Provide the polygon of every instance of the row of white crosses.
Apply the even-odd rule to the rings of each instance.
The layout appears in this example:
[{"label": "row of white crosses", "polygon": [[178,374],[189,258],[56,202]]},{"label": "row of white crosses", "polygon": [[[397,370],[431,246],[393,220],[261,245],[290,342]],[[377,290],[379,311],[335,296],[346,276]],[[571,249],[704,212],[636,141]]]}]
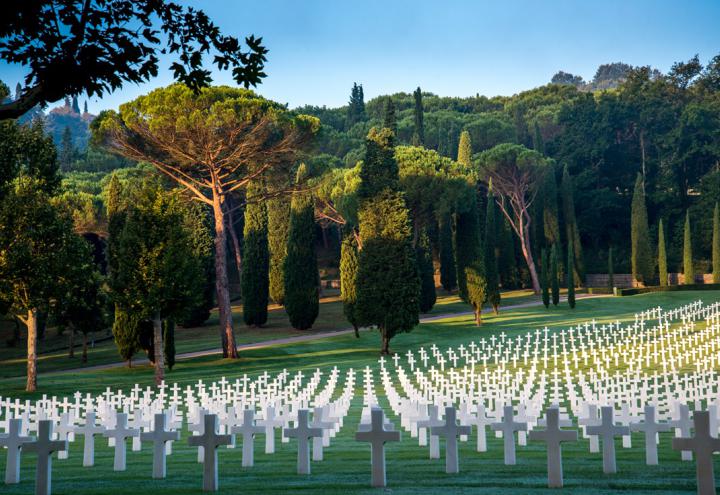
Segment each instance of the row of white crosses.
[{"label": "row of white crosses", "polygon": [[[171,443],[178,440],[184,423],[194,435],[210,437],[203,440],[192,435],[189,443],[198,445],[198,459],[205,464],[204,487],[217,487],[216,465],[213,461],[217,454],[215,450],[205,452],[205,442],[223,441],[217,445],[233,446],[235,434],[243,439],[242,466],[247,467],[254,465],[253,438],[260,434],[266,434],[265,453],[274,453],[275,430],[285,427],[283,440],[288,442],[293,430],[288,428],[292,422],[297,425],[308,419],[308,407],[312,407],[313,419],[311,426],[321,432],[314,444],[315,460],[322,460],[322,450],[339,431],[348,412],[355,390],[355,371],[349,370],[346,375],[344,388],[337,394],[339,371],[335,367],[328,372],[324,387],[320,388],[323,372],[318,369],[305,381],[302,371],[292,376],[285,370],[273,378],[266,373],[252,380],[246,376],[231,383],[224,378],[207,386],[201,381],[182,390],[176,383],[172,387],[162,384],[156,389],[141,390],[137,384],[128,394],[108,389],[98,396],[75,394],[74,400],[43,397],[37,401],[23,401],[0,398],[0,433],[0,445],[8,449],[5,483],[20,482],[19,470],[22,451],[43,448],[58,452],[61,459],[68,458],[70,443],[80,436],[84,437],[83,466],[93,467],[95,438],[102,435],[114,449],[114,470],[126,470],[127,440],[132,439],[133,450],[139,450],[144,442],[153,446],[153,478],[166,477],[166,456],[172,452]],[[36,493],[50,493],[50,457],[38,456]],[[213,426],[212,432],[204,433],[208,424]],[[31,434],[38,432],[37,441]],[[227,435],[219,431],[222,426]]]},{"label": "row of white crosses", "polygon": [[[584,436],[590,438],[590,452],[598,452],[602,441],[604,472],[616,472],[614,437],[622,436],[624,447],[630,448],[630,430],[645,433],[646,464],[657,464],[657,434],[674,429],[678,437],[689,438],[693,424],[687,402],[697,411],[707,407],[709,438],[717,438],[720,424],[720,375],[714,371],[718,364],[717,351],[720,346],[720,304],[704,305],[699,301],[670,311],[655,308],[636,315],[633,324],[623,326],[619,321],[606,326],[592,322],[552,334],[547,329],[511,339],[503,335],[442,352],[435,345],[418,351],[418,359],[410,350],[404,357],[393,355],[394,370],[388,371],[385,358],[379,361],[381,377],[391,409],[401,418],[401,426],[426,446],[425,429],[442,423],[441,411],[459,403],[459,424],[477,427],[477,451],[486,451],[485,428],[490,425],[504,440],[505,464],[515,464],[515,431],[522,446],[526,440],[525,430],[530,430],[530,439],[547,438],[532,429],[558,417],[558,426],[573,426],[569,413],[578,418]],[[548,473],[550,486],[562,485],[561,463],[551,444],[578,435],[575,430],[556,432],[548,445]],[[698,484],[700,491],[713,471],[698,463]],[[435,459],[439,453],[437,439],[430,435],[430,456]],[[691,460],[691,449],[678,447],[684,460]],[[571,408],[565,414],[553,404],[568,403]],[[609,371],[622,363],[628,367],[619,371]],[[538,419],[547,405],[547,420]],[[716,448],[712,442],[710,447],[699,441],[705,450]],[[592,371],[586,373],[581,367],[588,365]],[[395,381],[400,385],[402,392],[396,391]],[[655,367],[663,368],[664,372],[654,372]]]},{"label": "row of white crosses", "polygon": [[[687,460],[692,450],[700,457],[715,449],[720,406],[720,376],[710,369],[718,362],[712,355],[720,343],[720,306],[695,303],[668,312],[655,308],[637,315],[632,325],[587,323],[565,331],[550,333],[546,329],[510,339],[505,334],[442,352],[435,345],[404,357],[392,356],[393,369],[381,358],[380,377],[390,409],[401,418],[401,426],[422,445],[429,444],[430,458],[440,458],[439,441],[444,438],[446,472],[459,472],[457,442],[467,440],[474,425],[477,431],[477,451],[487,450],[486,429],[489,425],[504,442],[505,464],[515,464],[515,433],[521,446],[530,438],[548,443],[548,474],[551,487],[563,484],[559,442],[575,440],[577,431],[560,429],[572,426],[571,415],[576,417],[584,435],[590,438],[590,451],[598,451],[602,439],[604,471],[616,471],[613,438],[620,435],[628,448],[630,428],[646,434],[646,462],[657,463],[656,435],[673,427],[684,440],[675,443]],[[266,434],[265,453],[274,453],[274,430],[282,427],[284,443],[297,438],[299,473],[310,473],[310,444],[314,460],[323,460],[323,450],[340,428],[350,406],[355,384],[354,370],[347,372],[344,389],[337,395],[338,369],[331,369],[321,389],[323,372],[317,368],[308,378],[301,372],[236,379],[185,387],[162,385],[156,389],[135,387],[126,394],[109,390],[95,397],[78,393],[71,398],[44,397],[37,402],[0,399],[0,424],[7,432],[0,441],[9,448],[6,482],[19,482],[18,466],[23,445],[66,454],[75,435],[86,437],[83,465],[93,466],[93,437],[102,434],[115,449],[114,469],[125,470],[126,440],[132,437],[134,450],[140,449],[143,441],[153,443],[153,477],[165,477],[165,459],[184,424],[194,435],[188,442],[198,447],[198,461],[204,464],[204,489],[217,489],[217,447],[234,447],[234,435],[242,437],[242,466],[250,467],[254,464],[253,437]],[[385,485],[384,442],[400,440],[400,434],[380,410],[371,367],[362,371],[363,405],[357,440],[371,442],[372,485]],[[50,493],[49,456],[38,456],[37,493]],[[698,456],[699,487],[708,486],[713,464]],[[709,410],[690,419],[689,402],[697,412],[704,406]],[[613,370],[620,360],[629,362],[624,370]],[[646,372],[646,367],[663,367],[663,372]],[[692,373],[681,373],[688,365],[696,367]],[[34,447],[29,433],[39,433]],[[696,439],[689,439],[694,420]]]}]

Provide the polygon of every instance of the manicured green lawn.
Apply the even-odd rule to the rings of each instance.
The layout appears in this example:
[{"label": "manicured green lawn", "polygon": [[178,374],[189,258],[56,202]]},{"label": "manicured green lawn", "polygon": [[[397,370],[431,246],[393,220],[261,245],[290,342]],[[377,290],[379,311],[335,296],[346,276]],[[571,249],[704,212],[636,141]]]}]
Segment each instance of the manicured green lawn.
[{"label": "manicured green lawn", "polygon": [[[346,329],[350,326],[343,313],[342,305],[337,296],[328,290],[329,295],[323,299],[318,319],[310,330],[300,331],[291,327],[286,314],[282,309],[274,306],[270,307],[268,322],[263,328],[247,328],[242,321],[242,305],[234,305],[233,309],[237,341],[239,345]],[[67,335],[59,335],[53,327],[46,331],[46,337],[39,342],[39,371],[44,372],[74,369],[84,367],[80,360],[81,350],[81,337],[76,335],[76,350],[74,359],[69,358],[67,349],[68,341]],[[201,327],[188,328],[176,327],[176,353],[200,351],[219,348],[220,340],[217,328],[217,315],[214,311],[210,319]],[[11,338],[12,328],[8,321],[0,325],[0,378],[24,376],[26,367],[25,361],[26,351],[24,339],[13,348],[2,345]],[[97,332],[95,346],[89,349],[87,366],[92,366],[118,362],[122,359],[118,354],[110,332]],[[440,295],[430,315],[467,312],[471,308],[454,295]],[[538,300],[531,291],[519,290],[504,293],[504,304],[518,304]],[[141,352],[136,357],[144,357]]]},{"label": "manicured green lawn", "polygon": [[[650,494],[695,493],[695,463],[680,463],[678,454],[670,449],[669,435],[661,435],[660,466],[645,467],[642,436],[634,436],[632,449],[622,449],[618,441],[618,475],[602,475],[602,454],[589,454],[586,440],[564,446],[565,490],[547,490],[545,483],[545,453],[542,443],[518,448],[518,466],[503,466],[502,441],[489,434],[489,453],[474,453],[474,436],[460,447],[461,474],[445,475],[443,460],[428,460],[426,451],[403,431],[403,442],[387,446],[388,492],[414,494],[460,493],[515,494],[532,493],[611,494],[617,493]],[[359,374],[355,399],[340,434],[325,451],[325,462],[313,462],[313,475],[301,476],[295,474],[295,444],[277,444],[278,452],[273,455],[264,455],[262,435],[256,441],[255,468],[240,467],[240,449],[219,451],[221,493],[309,493],[345,494],[380,493],[369,487],[369,446],[353,440],[360,413],[362,380]],[[442,348],[503,332],[511,336],[545,326],[558,330],[593,318],[599,321],[633,320],[635,312],[658,305],[670,308],[701,298],[707,302],[720,299],[720,292],[676,292],[617,298],[581,300],[573,311],[563,304],[557,308],[528,307],[487,316],[483,328],[474,327],[471,316],[460,316],[421,325],[411,333],[397,336],[391,343],[391,350],[401,353],[434,343]],[[291,371],[337,366],[342,370],[341,389],[345,371],[370,366],[375,369],[376,390],[385,409],[389,413],[377,372],[379,340],[376,332],[364,332],[359,340],[349,334],[307,342],[244,351],[240,360],[230,361],[211,356],[180,362],[167,378],[185,385],[201,379],[206,382],[224,376],[233,379],[243,374],[276,373],[285,368]],[[140,453],[128,452],[128,472],[112,472],[112,452],[103,441],[97,443],[95,468],[82,468],[82,440],[72,444],[70,460],[54,461],[53,494],[134,493],[176,494],[200,492],[202,467],[195,462],[195,454],[183,438],[168,461],[168,480],[155,482],[151,478],[151,451],[148,446]],[[145,365],[129,370],[124,368],[82,373],[59,373],[39,378],[40,392],[32,396],[70,394],[76,390],[99,392],[107,386],[128,390],[136,381],[144,386],[152,384],[152,370]],[[22,484],[15,486],[2,486],[2,493],[23,494],[32,491],[33,454],[23,456]],[[32,397],[22,392],[23,378],[4,378],[0,396]],[[4,469],[4,455],[0,454],[0,469]],[[399,427],[398,417],[390,418]]]}]

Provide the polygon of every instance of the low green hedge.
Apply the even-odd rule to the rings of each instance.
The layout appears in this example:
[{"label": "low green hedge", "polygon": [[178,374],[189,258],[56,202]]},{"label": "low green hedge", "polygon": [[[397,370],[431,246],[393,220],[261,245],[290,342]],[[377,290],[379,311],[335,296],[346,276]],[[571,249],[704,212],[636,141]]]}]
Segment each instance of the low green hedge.
[{"label": "low green hedge", "polygon": [[684,291],[711,290],[720,290],[720,284],[690,284],[688,285],[655,286],[640,288],[627,288],[623,289],[619,288],[615,292],[617,296],[628,296],[648,293],[659,292]]}]

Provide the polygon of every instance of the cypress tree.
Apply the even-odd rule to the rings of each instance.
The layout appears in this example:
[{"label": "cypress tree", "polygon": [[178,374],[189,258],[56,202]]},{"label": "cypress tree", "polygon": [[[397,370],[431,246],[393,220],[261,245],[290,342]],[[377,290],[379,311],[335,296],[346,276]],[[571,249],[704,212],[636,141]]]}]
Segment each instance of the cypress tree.
[{"label": "cypress tree", "polygon": [[686,211],[686,216],[684,228],[683,258],[684,285],[689,285],[694,284],[694,272],[693,259],[692,244],[689,211]]},{"label": "cypress tree", "polygon": [[551,270],[550,268],[551,286],[552,302],[554,306],[558,306],[560,297],[559,276],[559,265],[558,254],[556,245],[553,245],[551,249]]},{"label": "cypress tree", "polygon": [[472,166],[471,165],[472,147],[470,134],[467,130],[463,130],[460,136],[458,147],[457,162],[468,167]]},{"label": "cypress tree", "polygon": [[548,273],[548,254],[546,248],[542,248],[541,253],[541,276],[542,298],[543,305],[547,308],[549,307],[550,301]]},{"label": "cypress tree", "polygon": [[560,242],[560,236],[558,202],[558,195],[556,179],[554,167],[550,166],[545,175],[542,188],[542,202],[543,228],[546,245],[551,246]]},{"label": "cypress tree", "polygon": [[[576,305],[575,296],[575,285],[574,270],[567,268],[567,297],[568,303],[571,309],[574,309]],[[572,264],[575,258],[573,252],[574,250],[572,242],[569,242],[567,252],[568,250],[568,267]]]},{"label": "cypress tree", "polygon": [[501,282],[503,288],[519,288],[521,285],[520,275],[517,264],[515,238],[508,221],[504,216],[497,215],[500,220],[498,227],[498,253],[499,270],[498,271]]},{"label": "cypress tree", "polygon": [[582,258],[582,248],[575,214],[574,193],[574,187],[572,179],[566,166],[563,171],[563,177],[561,185],[562,192],[563,208],[566,230],[566,237],[568,244],[572,243],[574,255],[573,262],[568,268],[573,267],[575,274],[574,280],[581,284],[584,277],[584,264]]},{"label": "cypress tree", "polygon": [[243,298],[243,318],[246,325],[259,327],[265,324],[267,320],[267,310],[269,294],[269,255],[267,233],[267,214],[265,202],[255,200],[261,193],[262,185],[252,180],[248,187],[245,214],[243,255],[244,265],[241,276],[241,283]]},{"label": "cypress tree", "polygon": [[461,212],[456,215],[455,240],[454,246],[455,250],[455,262],[457,274],[457,281],[459,297],[464,301],[469,303],[466,273],[467,268],[480,259],[481,254],[479,240],[478,236],[479,230],[476,199],[474,192],[468,206],[468,211]]},{"label": "cypress tree", "polygon": [[73,145],[71,130],[68,126],[65,126],[62,136],[59,157],[60,168],[64,171],[68,171],[72,165],[75,153]]},{"label": "cypress tree", "polygon": [[123,360],[127,361],[129,368],[132,364],[132,358],[140,349],[138,319],[129,311],[116,304],[112,332],[118,352]]},{"label": "cypress tree", "polygon": [[499,313],[499,308],[501,300],[499,281],[497,247],[497,213],[495,207],[495,201],[492,189],[492,183],[489,183],[488,194],[486,207],[485,230],[485,235],[483,241],[484,264],[486,285],[486,302],[491,305],[495,314]]},{"label": "cypress tree", "polygon": [[[420,280],[412,241],[413,235],[408,208],[398,186],[397,164],[394,159],[394,135],[390,129],[376,130],[372,129],[366,141],[366,155],[362,167],[374,171],[386,164],[396,173],[383,176],[373,173],[361,173],[362,179],[372,181],[360,188],[363,192],[373,191],[372,195],[361,197],[358,219],[361,248],[358,259],[356,314],[360,325],[370,326],[374,325],[380,330],[382,343],[381,354],[389,354],[389,342],[397,333],[410,331],[419,321]],[[386,163],[385,157],[389,157],[390,162]]]},{"label": "cypress tree", "polygon": [[72,109],[74,113],[79,114],[80,114],[80,109],[78,101],[77,96],[73,96],[72,101]]},{"label": "cypress tree", "polygon": [[362,85],[358,85],[357,83],[353,83],[353,86],[351,90],[351,95],[348,107],[348,113],[347,118],[348,128],[352,127],[356,123],[365,119],[365,112],[364,95]]},{"label": "cypress tree", "polygon": [[538,124],[535,120],[534,126],[533,145],[533,149],[544,155],[545,153],[545,148],[544,141]]},{"label": "cypress tree", "polygon": [[175,363],[176,352],[175,345],[175,321],[166,318],[163,322],[163,334],[164,354],[165,364],[171,371]]},{"label": "cypress tree", "polygon": [[290,200],[286,197],[278,197],[267,201],[268,223],[269,278],[269,296],[277,305],[283,305],[285,300],[284,265],[287,254],[288,236],[290,221]]},{"label": "cypress tree", "polygon": [[[319,312],[319,302],[318,271],[315,242],[314,203],[312,194],[306,192],[295,194],[292,200],[286,259],[284,268],[285,280],[285,307],[291,324],[295,329],[303,330],[311,328]],[[301,164],[297,173],[297,182],[301,183],[308,174],[305,165]]]},{"label": "cypress tree", "polygon": [[358,254],[354,235],[345,236],[341,246],[340,274],[341,298],[343,302],[343,311],[346,318],[352,325],[354,329],[356,338],[359,338],[359,333],[358,320],[356,314],[357,288]]},{"label": "cypress tree", "polygon": [[414,132],[412,138],[412,145],[417,146],[424,146],[425,142],[424,123],[424,113],[421,88],[419,86],[413,93],[415,105],[414,106]]},{"label": "cypress tree", "polygon": [[416,256],[420,280],[420,313],[427,313],[431,311],[436,301],[436,295],[434,273],[434,269],[430,241],[427,233],[423,230],[420,235],[416,247]]},{"label": "cypress tree", "polygon": [[611,246],[608,251],[608,285],[611,290],[614,288],[614,268],[613,253],[613,249]]},{"label": "cypress tree", "polygon": [[660,286],[668,286],[667,254],[663,222],[660,218],[658,229],[658,257],[659,279]]},{"label": "cypress tree", "polygon": [[712,269],[713,277],[712,279],[714,284],[720,284],[720,204],[716,203],[714,208],[713,223],[712,248]]},{"label": "cypress tree", "polygon": [[642,175],[638,173],[632,200],[631,215],[631,259],[632,275],[635,280],[646,285],[649,284],[653,276],[654,269],[652,259],[652,252],[650,242],[647,211],[643,184]]},{"label": "cypress tree", "polygon": [[452,216],[450,213],[440,214],[439,225],[439,248],[440,270],[440,281],[442,286],[446,291],[450,292],[457,287],[457,275],[453,250]]},{"label": "cypress tree", "polygon": [[386,99],[384,113],[384,120],[383,127],[390,129],[397,137],[397,119],[396,108],[392,99],[389,95]]},{"label": "cypress tree", "polygon": [[85,100],[84,103],[83,113],[86,114],[88,113],[88,109],[87,100]]},{"label": "cypress tree", "polygon": [[486,280],[484,270],[483,261],[481,256],[476,256],[474,260],[465,268],[466,273],[465,275],[467,286],[467,301],[473,308],[475,316],[475,322],[478,327],[482,324],[482,305],[487,297],[486,290]]}]

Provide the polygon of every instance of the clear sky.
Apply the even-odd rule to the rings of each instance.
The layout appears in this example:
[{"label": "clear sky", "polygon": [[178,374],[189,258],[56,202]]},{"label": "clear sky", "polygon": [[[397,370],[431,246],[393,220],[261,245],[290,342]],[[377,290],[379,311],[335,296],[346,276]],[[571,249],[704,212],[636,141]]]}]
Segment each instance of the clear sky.
[{"label": "clear sky", "polygon": [[[686,60],[698,52],[703,63],[720,52],[720,0],[511,0],[499,1],[477,0],[361,0],[189,0],[181,2],[203,8],[227,33],[243,37],[250,33],[261,36],[269,49],[266,80],[257,88],[262,95],[294,107],[305,104],[336,106],[346,104],[353,81],[363,84],[366,100],[381,94],[413,90],[416,86],[443,96],[508,95],[547,83],[556,71],[563,70],[591,79],[598,64],[621,61],[633,65],[652,65],[665,73],[674,61]],[[171,81],[168,61],[162,62],[159,77],[141,86],[129,84],[109,96],[88,101],[91,113],[106,108],[115,108],[121,103]],[[13,88],[23,75],[22,68],[0,64],[0,78]],[[230,74],[215,74],[215,82],[231,83]]]}]

